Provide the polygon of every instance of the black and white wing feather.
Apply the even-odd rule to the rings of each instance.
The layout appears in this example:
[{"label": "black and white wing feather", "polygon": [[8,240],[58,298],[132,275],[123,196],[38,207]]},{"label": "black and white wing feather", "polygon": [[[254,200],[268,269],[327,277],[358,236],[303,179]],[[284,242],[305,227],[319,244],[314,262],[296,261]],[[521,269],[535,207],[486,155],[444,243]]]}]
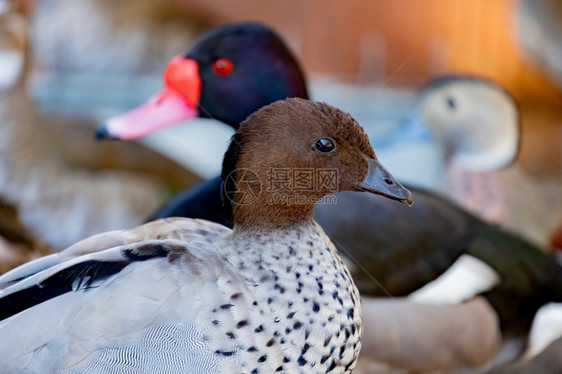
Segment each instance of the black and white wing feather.
[{"label": "black and white wing feather", "polygon": [[222,357],[215,352],[228,352],[232,347],[216,347],[209,343],[208,319],[202,317],[202,306],[210,305],[209,301],[222,302],[221,284],[235,287],[239,279],[218,255],[210,237],[218,237],[205,232],[209,227],[195,223],[196,230],[190,234],[205,240],[188,242],[175,239],[151,239],[80,255],[30,275],[24,279],[0,291],[0,372],[44,372],[45,368],[71,373],[86,372],[157,372],[155,368],[164,368],[169,372],[208,372],[217,371]]}]

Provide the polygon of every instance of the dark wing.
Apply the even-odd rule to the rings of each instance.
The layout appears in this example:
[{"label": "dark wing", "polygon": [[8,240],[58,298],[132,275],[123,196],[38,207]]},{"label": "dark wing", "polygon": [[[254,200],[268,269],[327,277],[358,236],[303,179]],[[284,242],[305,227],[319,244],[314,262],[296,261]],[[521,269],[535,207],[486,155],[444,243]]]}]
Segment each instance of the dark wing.
[{"label": "dark wing", "polygon": [[410,188],[414,196],[414,205],[410,208],[398,203],[372,195],[356,193],[337,193],[337,210],[331,205],[317,205],[314,216],[318,222],[333,239],[341,254],[352,261],[352,276],[362,294],[374,296],[396,296],[407,295],[419,289],[442,274],[464,253],[484,262],[498,274],[500,281],[497,286],[483,294],[499,314],[502,329],[506,337],[526,337],[537,310],[546,303],[562,301],[562,268],[552,256],[515,235],[480,220],[447,200],[420,189]]},{"label": "dark wing", "polygon": [[469,244],[482,222],[446,200],[423,190],[408,187],[414,195],[414,205],[410,207],[373,195],[350,192],[336,194],[337,205],[318,205],[315,209],[315,218],[333,240],[341,254],[351,260],[353,278],[362,293],[370,296],[407,295],[435,279],[448,269],[460,256],[468,251]]},{"label": "dark wing", "polygon": [[500,283],[493,289],[483,294],[496,310],[499,315],[502,328],[506,337],[526,337],[536,313],[540,307],[549,302],[562,302],[562,268],[554,257],[512,234],[496,227],[489,226],[480,230],[472,242],[468,253],[482,260],[491,266],[497,272],[501,279]]}]

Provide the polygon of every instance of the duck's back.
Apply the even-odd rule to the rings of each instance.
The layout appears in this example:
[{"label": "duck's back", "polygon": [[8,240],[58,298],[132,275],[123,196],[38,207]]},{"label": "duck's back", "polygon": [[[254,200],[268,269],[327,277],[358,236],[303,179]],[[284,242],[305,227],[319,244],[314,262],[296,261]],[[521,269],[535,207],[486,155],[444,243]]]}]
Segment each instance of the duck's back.
[{"label": "duck's back", "polygon": [[[137,229],[128,235],[121,233],[119,239],[130,243],[100,251],[87,251],[84,245],[69,249],[68,260],[29,277],[2,291],[0,300],[3,320],[0,324],[0,369],[10,372],[19,371],[39,373],[46,367],[66,373],[189,372],[197,373],[271,371],[281,368],[290,371],[307,370],[347,372],[352,368],[359,348],[360,320],[359,297],[343,264],[328,239],[316,224],[295,233],[273,237],[257,234],[230,237],[228,229],[212,231],[213,224],[202,221],[176,219],[159,221],[147,225],[155,230],[160,224],[160,235],[168,239],[141,240],[149,231]],[[89,244],[104,243],[99,237],[89,240]],[[165,221],[174,223],[174,228],[166,231]],[[277,259],[268,255],[279,250]],[[332,347],[344,347],[334,353]],[[185,221],[184,231],[178,228]]]}]

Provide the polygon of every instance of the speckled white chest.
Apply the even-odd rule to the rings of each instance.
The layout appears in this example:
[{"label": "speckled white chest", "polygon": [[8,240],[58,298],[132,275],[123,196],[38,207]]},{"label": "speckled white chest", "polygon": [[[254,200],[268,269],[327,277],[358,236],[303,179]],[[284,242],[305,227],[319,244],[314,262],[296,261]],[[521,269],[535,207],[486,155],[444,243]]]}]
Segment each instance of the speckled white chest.
[{"label": "speckled white chest", "polygon": [[351,371],[360,348],[361,324],[361,314],[359,294],[352,281],[350,275],[329,239],[316,223],[307,223],[289,229],[266,233],[252,232],[237,232],[224,243],[222,253],[238,273],[247,278],[245,287],[227,283],[218,286],[229,299],[227,303],[207,309],[215,333],[224,334],[235,343],[228,348],[216,350],[224,356],[235,356],[244,373],[287,372],[343,373]]}]

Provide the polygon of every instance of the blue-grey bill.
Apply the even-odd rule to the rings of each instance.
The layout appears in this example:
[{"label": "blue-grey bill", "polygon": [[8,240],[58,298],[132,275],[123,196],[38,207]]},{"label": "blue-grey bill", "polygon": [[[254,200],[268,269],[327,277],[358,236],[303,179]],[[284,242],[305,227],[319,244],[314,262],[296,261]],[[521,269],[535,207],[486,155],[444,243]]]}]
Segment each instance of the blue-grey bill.
[{"label": "blue-grey bill", "polygon": [[376,159],[368,159],[368,171],[364,180],[357,185],[357,190],[378,194],[407,204],[410,206],[413,204],[413,198],[411,192],[399,183]]}]

